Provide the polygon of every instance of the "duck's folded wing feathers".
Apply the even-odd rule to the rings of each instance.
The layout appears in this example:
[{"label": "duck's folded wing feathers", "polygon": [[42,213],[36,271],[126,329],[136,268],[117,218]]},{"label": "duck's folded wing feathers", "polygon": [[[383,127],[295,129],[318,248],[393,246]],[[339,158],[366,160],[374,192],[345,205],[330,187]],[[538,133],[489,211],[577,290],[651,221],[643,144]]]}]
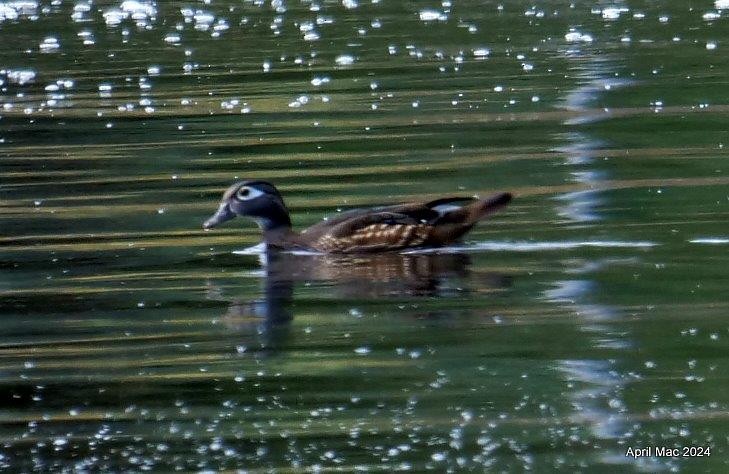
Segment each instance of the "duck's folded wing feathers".
[{"label": "duck's folded wing feathers", "polygon": [[382,211],[357,215],[339,222],[314,242],[313,247],[319,250],[329,252],[349,252],[353,251],[364,252],[372,251],[393,250],[421,245],[428,239],[432,227],[412,216],[396,212]]},{"label": "duck's folded wing feathers", "polygon": [[484,199],[465,197],[449,197],[423,203],[410,203],[371,209],[357,209],[340,214],[333,218],[309,228],[305,233],[315,249],[327,252],[361,252],[391,250],[428,245],[445,245],[460,238],[478,221],[506,205],[512,199],[509,193],[500,193]]},{"label": "duck's folded wing feathers", "polygon": [[408,203],[372,208],[363,208],[353,209],[339,213],[313,225],[305,230],[304,233],[311,234],[318,234],[326,232],[342,223],[350,221],[356,218],[371,215],[376,215],[380,213],[391,213],[398,214],[412,218],[420,222],[431,222],[441,217],[448,212],[459,208],[465,204],[473,202],[477,198],[469,197],[447,197],[424,203]]},{"label": "duck's folded wing feathers", "polygon": [[459,197],[450,197],[442,198],[427,202],[423,206],[433,209],[446,205],[458,206],[475,201],[478,198],[472,197],[457,196]]}]

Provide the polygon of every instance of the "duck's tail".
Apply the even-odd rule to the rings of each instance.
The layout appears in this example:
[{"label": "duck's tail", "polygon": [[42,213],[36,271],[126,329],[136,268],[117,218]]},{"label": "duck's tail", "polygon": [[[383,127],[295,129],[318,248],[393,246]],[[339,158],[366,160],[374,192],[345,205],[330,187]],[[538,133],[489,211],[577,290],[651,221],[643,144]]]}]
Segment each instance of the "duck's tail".
[{"label": "duck's tail", "polygon": [[468,224],[472,225],[488,216],[497,212],[507,205],[512,199],[512,194],[507,192],[495,194],[484,199],[481,199],[467,207],[468,211],[465,221]]},{"label": "duck's tail", "polygon": [[[498,193],[484,199],[462,198],[446,198],[428,203],[428,207],[438,211],[441,217],[432,228],[432,232],[426,244],[436,246],[446,245],[459,239],[465,234],[479,221],[498,211],[507,205],[512,200],[512,194],[506,193]],[[462,203],[468,201],[465,205],[458,205],[455,203]]]}]

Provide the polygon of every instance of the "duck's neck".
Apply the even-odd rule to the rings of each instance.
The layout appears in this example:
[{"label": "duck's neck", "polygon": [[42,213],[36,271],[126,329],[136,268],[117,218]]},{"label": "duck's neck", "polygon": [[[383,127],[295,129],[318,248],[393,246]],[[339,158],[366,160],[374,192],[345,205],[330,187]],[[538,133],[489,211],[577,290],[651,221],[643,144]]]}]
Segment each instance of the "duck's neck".
[{"label": "duck's neck", "polygon": [[292,224],[287,210],[283,208],[276,208],[272,211],[269,211],[265,217],[257,217],[256,221],[263,232],[263,239],[268,245],[276,247],[281,246],[285,247],[290,241],[295,240],[295,234],[292,230]]},{"label": "duck's neck", "polygon": [[299,234],[293,231],[290,226],[282,226],[263,231],[263,240],[266,244],[267,250],[288,250],[300,248],[302,247]]},{"label": "duck's neck", "polygon": [[271,227],[267,228],[262,226],[261,227],[263,231],[264,240],[268,242],[276,240],[286,236],[295,235],[295,233],[290,226],[285,226]]},{"label": "duck's neck", "polygon": [[290,232],[292,226],[288,211],[284,208],[274,207],[267,211],[265,217],[255,217],[256,222],[261,229],[266,234],[272,232],[276,233],[279,232],[286,231]]}]

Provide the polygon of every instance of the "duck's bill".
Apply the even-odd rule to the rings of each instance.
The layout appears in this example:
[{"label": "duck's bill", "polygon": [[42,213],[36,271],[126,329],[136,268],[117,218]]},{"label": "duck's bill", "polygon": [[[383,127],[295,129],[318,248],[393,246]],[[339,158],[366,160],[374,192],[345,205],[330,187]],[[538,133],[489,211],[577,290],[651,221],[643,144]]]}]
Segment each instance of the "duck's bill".
[{"label": "duck's bill", "polygon": [[207,219],[203,224],[203,229],[210,229],[219,225],[235,217],[235,215],[230,209],[227,203],[222,203],[214,215]]}]

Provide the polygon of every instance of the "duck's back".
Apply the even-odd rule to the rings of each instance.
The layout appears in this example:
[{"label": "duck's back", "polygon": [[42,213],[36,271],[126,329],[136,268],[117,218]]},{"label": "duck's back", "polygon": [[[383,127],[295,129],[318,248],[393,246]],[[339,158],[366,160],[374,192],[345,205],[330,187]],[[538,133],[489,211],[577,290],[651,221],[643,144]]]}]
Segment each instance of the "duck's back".
[{"label": "duck's back", "polygon": [[470,230],[477,221],[506,205],[512,197],[507,193],[503,193],[484,200],[467,197],[450,197],[424,203],[413,203],[369,209],[357,209],[345,212],[317,224],[305,230],[301,235],[309,247],[319,251],[343,253],[397,250],[427,246],[442,246],[457,240]]}]

